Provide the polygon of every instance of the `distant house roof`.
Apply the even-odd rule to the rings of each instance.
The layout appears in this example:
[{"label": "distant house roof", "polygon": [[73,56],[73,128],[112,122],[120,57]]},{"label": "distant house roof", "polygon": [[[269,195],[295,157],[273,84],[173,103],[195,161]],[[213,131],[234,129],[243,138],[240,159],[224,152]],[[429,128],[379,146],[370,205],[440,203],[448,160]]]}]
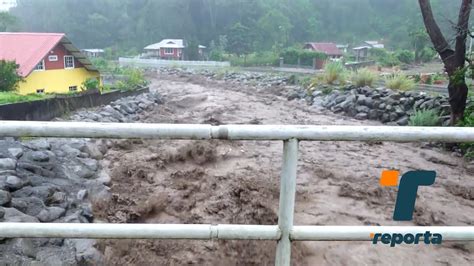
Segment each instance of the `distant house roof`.
[{"label": "distant house roof", "polygon": [[0,60],[15,61],[19,66],[19,74],[24,77],[28,76],[41,61],[59,44],[61,44],[87,69],[93,71],[98,71],[87,58],[75,47],[72,44],[63,33],[16,33],[0,32]]},{"label": "distant house roof", "polygon": [[162,48],[185,48],[183,39],[164,39],[158,43],[152,44],[144,48],[146,50],[158,50]]},{"label": "distant house roof", "polygon": [[106,52],[102,49],[82,49],[80,50],[84,52],[95,53],[102,53]]},{"label": "distant house roof", "polygon": [[384,48],[384,44],[380,43],[377,41],[365,41],[365,43],[369,45],[373,48],[379,48],[383,49]]},{"label": "distant house roof", "polygon": [[305,48],[308,49],[308,48],[318,52],[321,52],[326,54],[330,56],[342,56],[343,54],[337,47],[335,43],[323,43],[309,42],[305,44]]}]

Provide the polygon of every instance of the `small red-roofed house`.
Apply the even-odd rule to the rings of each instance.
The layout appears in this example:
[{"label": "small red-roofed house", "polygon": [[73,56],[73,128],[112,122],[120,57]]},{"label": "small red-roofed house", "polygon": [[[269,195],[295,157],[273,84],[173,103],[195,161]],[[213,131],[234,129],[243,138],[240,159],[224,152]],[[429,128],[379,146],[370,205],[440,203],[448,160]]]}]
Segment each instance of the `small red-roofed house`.
[{"label": "small red-roofed house", "polygon": [[10,61],[14,61],[19,65],[18,74],[23,77],[25,81],[19,83],[18,93],[24,95],[34,93],[65,93],[78,90],[84,81],[91,78],[96,79],[100,82],[100,74],[87,57],[82,54],[69,40],[63,33],[16,33],[0,32],[0,60]]}]

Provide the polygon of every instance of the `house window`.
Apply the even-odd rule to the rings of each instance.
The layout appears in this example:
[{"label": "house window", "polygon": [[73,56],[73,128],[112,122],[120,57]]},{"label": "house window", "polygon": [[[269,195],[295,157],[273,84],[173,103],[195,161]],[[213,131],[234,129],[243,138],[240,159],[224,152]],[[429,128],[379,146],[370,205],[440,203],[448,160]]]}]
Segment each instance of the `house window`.
[{"label": "house window", "polygon": [[38,94],[44,94],[45,93],[45,89],[37,89],[36,92]]},{"label": "house window", "polygon": [[36,64],[35,71],[44,71],[45,69],[45,64],[43,59],[40,63],[39,62],[37,66]]},{"label": "house window", "polygon": [[66,69],[70,69],[74,68],[74,57],[72,56],[64,56],[64,68]]},{"label": "house window", "polygon": [[70,92],[74,92],[77,91],[77,86],[69,86],[69,90]]},{"label": "house window", "polygon": [[50,55],[48,58],[48,59],[50,62],[54,62],[58,61],[58,56],[56,55]]},{"label": "house window", "polygon": [[164,48],[164,54],[174,54],[173,48]]}]

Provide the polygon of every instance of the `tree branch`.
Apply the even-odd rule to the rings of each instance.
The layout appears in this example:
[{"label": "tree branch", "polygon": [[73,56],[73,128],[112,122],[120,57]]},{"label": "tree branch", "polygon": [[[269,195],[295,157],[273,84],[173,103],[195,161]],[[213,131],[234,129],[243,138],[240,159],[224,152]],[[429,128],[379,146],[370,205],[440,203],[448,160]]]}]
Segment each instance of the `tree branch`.
[{"label": "tree branch", "polygon": [[[425,26],[428,33],[436,51],[438,52],[446,66],[451,65],[446,62],[453,60],[454,52],[446,40],[434,18],[431,5],[430,0],[418,0],[422,14]],[[447,68],[448,73],[452,70]],[[470,1],[466,0],[464,1]]]},{"label": "tree branch", "polygon": [[466,40],[469,30],[469,21],[471,10],[472,0],[462,0],[462,2],[459,13],[458,21],[456,29],[457,33],[456,37],[455,52],[457,60],[459,65],[464,65],[465,56],[466,52]]}]

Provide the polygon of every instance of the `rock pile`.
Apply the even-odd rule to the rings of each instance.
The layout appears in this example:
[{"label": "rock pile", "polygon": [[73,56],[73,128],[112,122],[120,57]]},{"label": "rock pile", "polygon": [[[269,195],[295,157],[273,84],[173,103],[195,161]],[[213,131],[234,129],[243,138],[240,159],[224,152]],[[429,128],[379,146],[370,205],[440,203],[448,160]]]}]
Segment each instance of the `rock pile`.
[{"label": "rock pile", "polygon": [[243,71],[221,70],[197,69],[171,68],[161,68],[156,71],[162,74],[173,75],[181,77],[184,77],[196,75],[200,75],[212,80],[222,80],[227,82],[248,85],[263,87],[280,86],[286,85],[291,82],[290,75],[277,74],[271,73],[266,73]]},{"label": "rock pile", "polygon": [[118,100],[108,105],[95,109],[88,109],[79,111],[67,119],[72,121],[95,122],[130,122],[137,121],[140,113],[151,110],[157,105],[162,103],[161,96],[158,92],[151,92],[150,93],[146,93],[135,96],[126,97]]},{"label": "rock pile", "polygon": [[439,95],[438,96],[430,95],[422,92],[404,91],[394,91],[387,88],[379,88],[373,89],[369,87],[357,88],[350,86],[337,90],[333,90],[327,95],[323,95],[321,90],[314,91],[310,98],[306,98],[313,104],[319,104],[336,113],[342,112],[350,116],[360,120],[368,119],[373,120],[377,120],[392,125],[407,125],[410,117],[416,110],[435,109],[440,114],[443,126],[449,123],[449,116],[450,108],[447,97]]},{"label": "rock pile", "polygon": [[[42,138],[25,141],[19,141],[12,138],[0,139],[0,222],[90,223],[95,221],[90,204],[93,199],[111,196],[108,192],[110,179],[106,171],[101,168],[100,161],[109,148],[113,145],[109,140],[91,141],[80,139],[46,139]],[[94,246],[96,241],[90,240],[34,239],[0,239],[0,261],[7,265],[101,265],[102,255]],[[162,101],[158,93],[147,93],[141,95],[124,98],[93,111],[89,110],[82,110],[72,115],[72,120],[80,121],[117,122],[129,122],[137,120],[140,113],[146,110],[150,110]]]}]

